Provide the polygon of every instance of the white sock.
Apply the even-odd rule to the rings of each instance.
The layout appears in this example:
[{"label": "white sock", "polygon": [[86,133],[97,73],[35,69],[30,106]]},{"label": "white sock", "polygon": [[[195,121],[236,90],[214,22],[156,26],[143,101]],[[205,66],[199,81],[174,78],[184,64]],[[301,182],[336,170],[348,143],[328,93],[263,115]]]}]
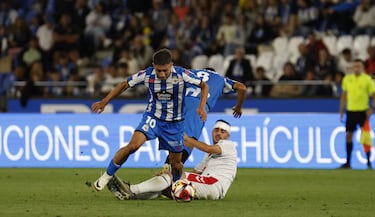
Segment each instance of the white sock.
[{"label": "white sock", "polygon": [[137,195],[138,194],[150,192],[159,192],[170,186],[172,181],[171,180],[170,176],[167,174],[163,174],[158,176],[152,177],[152,178],[138,184],[130,186],[130,190],[135,194]]},{"label": "white sock", "polygon": [[[107,171],[106,173],[105,171],[99,179],[100,182],[104,182],[106,183],[104,184],[105,186],[107,182],[108,184],[108,182],[113,176],[108,175]],[[99,184],[102,185],[101,183]]]},{"label": "white sock", "polygon": [[113,176],[110,175],[106,172],[104,172],[102,176],[104,179],[111,179]]}]

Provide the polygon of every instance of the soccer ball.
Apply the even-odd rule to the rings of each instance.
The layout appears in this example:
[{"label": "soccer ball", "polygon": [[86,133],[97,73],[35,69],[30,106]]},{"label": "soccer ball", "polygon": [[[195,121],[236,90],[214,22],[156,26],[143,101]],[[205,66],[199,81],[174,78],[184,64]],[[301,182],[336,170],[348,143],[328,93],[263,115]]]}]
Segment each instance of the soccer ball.
[{"label": "soccer ball", "polygon": [[173,183],[171,193],[174,200],[178,202],[190,202],[194,199],[195,195],[195,189],[191,182],[186,179],[180,179]]}]

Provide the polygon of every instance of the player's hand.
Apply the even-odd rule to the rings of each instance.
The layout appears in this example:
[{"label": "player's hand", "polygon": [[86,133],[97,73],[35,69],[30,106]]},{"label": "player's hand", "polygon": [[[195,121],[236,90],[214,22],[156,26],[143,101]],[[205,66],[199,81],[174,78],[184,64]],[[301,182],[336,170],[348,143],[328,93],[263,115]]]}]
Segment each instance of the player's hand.
[{"label": "player's hand", "polygon": [[340,113],[340,118],[339,116],[340,122],[343,122],[343,114]]},{"label": "player's hand", "polygon": [[92,111],[92,112],[96,113],[100,113],[99,114],[103,112],[106,105],[101,101],[93,103],[91,107]]},{"label": "player's hand", "polygon": [[341,123],[345,123],[344,117],[344,113],[342,112],[340,112],[340,121]]},{"label": "player's hand", "polygon": [[205,109],[198,108],[197,110],[197,114],[200,116],[201,120],[201,121],[205,122],[207,118],[207,114],[205,110]]},{"label": "player's hand", "polygon": [[242,114],[242,108],[240,107],[241,108],[234,107],[232,108],[233,112],[233,116],[236,118],[240,118]]}]

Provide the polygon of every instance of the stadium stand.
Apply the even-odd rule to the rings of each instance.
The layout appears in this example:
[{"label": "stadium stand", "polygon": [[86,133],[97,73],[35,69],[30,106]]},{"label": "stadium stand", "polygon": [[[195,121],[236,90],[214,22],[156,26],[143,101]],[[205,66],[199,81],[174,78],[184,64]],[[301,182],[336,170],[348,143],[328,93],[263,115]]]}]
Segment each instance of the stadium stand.
[{"label": "stadium stand", "polygon": [[[166,0],[139,1],[133,0],[106,1],[90,0],[61,1],[49,0],[33,1],[17,0],[11,1],[5,0],[1,2],[0,17],[0,58],[11,58],[11,69],[0,72],[10,74],[14,81],[7,95],[14,98],[19,97],[24,85],[31,81],[31,74],[42,74],[41,79],[34,84],[41,87],[42,91],[38,91],[37,97],[68,97],[97,96],[101,94],[100,89],[89,92],[71,92],[64,90],[58,95],[50,91],[53,80],[55,86],[59,81],[62,89],[67,83],[81,87],[87,81],[87,77],[93,73],[93,68],[99,65],[109,78],[108,66],[115,65],[117,69],[122,68],[115,77],[128,75],[134,73],[134,64],[140,69],[148,65],[153,51],[163,47],[176,51],[175,62],[186,67],[198,68],[213,67],[220,73],[224,74],[232,55],[224,52],[225,47],[219,43],[218,29],[222,24],[223,18],[228,14],[241,22],[234,25],[244,42],[238,44],[247,50],[248,45],[255,46],[246,56],[251,62],[254,73],[257,66],[265,67],[267,77],[274,83],[278,82],[284,64],[289,61],[294,64],[300,56],[299,45],[307,42],[307,34],[314,31],[323,42],[322,48],[326,47],[337,63],[343,50],[349,48],[354,57],[369,61],[369,48],[375,46],[375,36],[367,34],[352,35],[351,31],[357,24],[346,22],[343,26],[340,19],[344,16],[346,21],[362,3],[356,1],[346,6],[342,1],[296,0],[276,1],[279,11],[270,10],[275,6],[266,1],[257,0],[245,1],[236,0],[228,1],[220,0],[216,1]],[[307,69],[312,72],[319,71],[326,63],[318,62],[318,55],[312,55],[315,51],[309,50],[307,60],[314,64]],[[103,26],[110,24],[108,28],[85,30],[93,17],[104,17]],[[53,36],[52,44],[44,43],[35,49],[28,46],[34,37],[44,41]],[[121,59],[120,55],[124,50],[128,52],[132,61]],[[69,14],[70,24],[64,27],[64,20],[59,19],[65,14]],[[336,82],[333,77],[330,81],[320,79],[321,76],[314,79],[314,83]],[[259,27],[255,14],[264,16],[264,23]],[[124,74],[121,70],[130,63],[133,70]],[[154,21],[156,14],[162,14],[164,20],[171,22]],[[185,15],[177,14],[182,3],[184,7]],[[60,46],[67,41],[76,41],[68,46]],[[43,28],[44,33],[43,38],[36,33]],[[302,79],[298,81],[301,85],[310,85]],[[263,39],[256,43],[249,38]],[[310,14],[315,16],[305,18],[302,14]],[[269,35],[263,36],[266,29]],[[342,12],[337,8],[346,8]],[[327,72],[333,75],[339,72]],[[58,48],[56,41],[61,42]],[[82,91],[88,88],[77,88]],[[56,71],[60,74],[56,78]],[[373,2],[370,7],[375,7]],[[42,68],[38,67],[42,62]],[[305,70],[300,76],[304,76]]]},{"label": "stadium stand", "polygon": [[353,42],[353,37],[350,35],[342,35],[344,36],[339,36],[337,39],[337,52],[340,53],[346,48],[352,48]]},{"label": "stadium stand", "polygon": [[287,53],[285,54],[289,56],[289,60],[293,63],[295,63],[299,55],[298,47],[299,45],[300,44],[305,42],[305,38],[302,36],[294,36],[296,37],[291,37],[288,42],[287,49]]},{"label": "stadium stand", "polygon": [[367,47],[369,46],[370,42],[370,36],[368,35],[356,35],[353,41],[353,46],[352,44],[354,55],[357,57],[361,59],[366,59],[368,54],[367,53]]},{"label": "stadium stand", "polygon": [[211,55],[208,59],[208,67],[213,68],[220,74],[223,75],[225,74],[223,62],[224,62],[224,56],[221,54],[214,54],[216,55]]},{"label": "stadium stand", "polygon": [[274,73],[272,65],[273,58],[274,56],[274,52],[272,51],[267,51],[269,52],[264,52],[260,54],[257,58],[256,65],[256,67],[262,67],[264,68],[266,72],[266,76],[271,79],[275,78],[274,77]]},{"label": "stadium stand", "polygon": [[192,62],[191,64],[192,68],[201,69],[199,68],[204,68],[208,67],[208,56],[204,54],[200,54],[202,55],[198,55],[194,57],[193,56]]},{"label": "stadium stand", "polygon": [[322,38],[323,42],[326,44],[329,51],[332,55],[338,55],[337,46],[337,37],[334,35],[323,35]]}]

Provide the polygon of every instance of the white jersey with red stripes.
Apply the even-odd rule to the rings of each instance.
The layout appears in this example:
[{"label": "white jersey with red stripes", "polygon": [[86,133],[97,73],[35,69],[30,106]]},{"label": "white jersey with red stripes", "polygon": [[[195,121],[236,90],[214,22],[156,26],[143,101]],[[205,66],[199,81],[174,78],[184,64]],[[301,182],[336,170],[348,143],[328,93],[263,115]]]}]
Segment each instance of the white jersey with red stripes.
[{"label": "white jersey with red stripes", "polygon": [[192,182],[193,185],[196,189],[196,197],[199,199],[220,199],[224,198],[236,175],[237,169],[237,153],[235,143],[229,140],[221,140],[215,145],[219,145],[221,149],[221,155],[213,154],[206,154],[202,162],[195,167],[195,171],[196,170],[202,173],[200,174],[190,173],[186,173],[187,179]]}]

